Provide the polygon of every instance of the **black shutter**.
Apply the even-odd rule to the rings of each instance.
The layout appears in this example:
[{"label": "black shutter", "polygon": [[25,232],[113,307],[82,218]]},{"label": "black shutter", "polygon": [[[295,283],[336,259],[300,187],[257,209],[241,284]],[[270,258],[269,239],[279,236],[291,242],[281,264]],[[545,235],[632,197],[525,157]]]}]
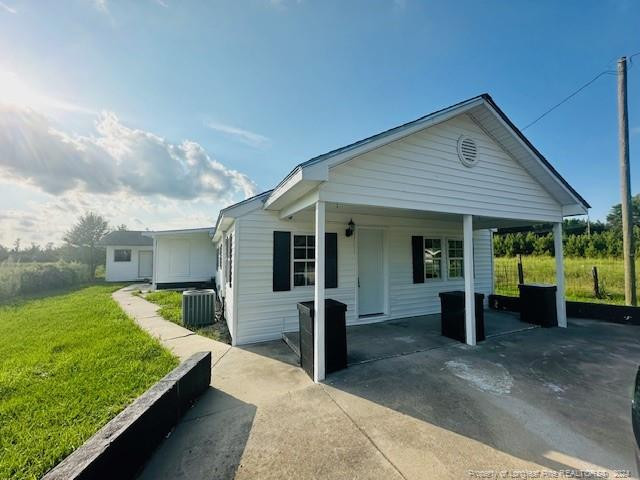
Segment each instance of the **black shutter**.
[{"label": "black shutter", "polygon": [[291,290],[291,233],[282,231],[273,231],[273,291],[287,291]]},{"label": "black shutter", "polygon": [[413,283],[424,283],[425,279],[424,264],[424,253],[423,236],[412,236],[412,254],[413,276]]},{"label": "black shutter", "polygon": [[325,288],[337,288],[338,284],[338,270],[337,237],[337,233],[325,233]]}]

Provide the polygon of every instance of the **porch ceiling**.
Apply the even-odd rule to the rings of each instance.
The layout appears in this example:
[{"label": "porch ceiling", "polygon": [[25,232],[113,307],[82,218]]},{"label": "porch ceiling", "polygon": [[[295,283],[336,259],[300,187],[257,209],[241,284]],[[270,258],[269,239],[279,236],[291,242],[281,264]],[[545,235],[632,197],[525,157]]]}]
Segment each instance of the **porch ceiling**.
[{"label": "porch ceiling", "polygon": [[[349,216],[356,216],[389,217],[419,219],[436,222],[459,222],[462,229],[462,214],[445,213],[429,211],[358,205],[326,202],[326,214],[334,216],[344,215],[346,224]],[[473,216],[473,223],[474,229],[482,229],[516,227],[528,226],[542,223],[538,220],[524,219],[511,219],[492,217]],[[313,222],[314,216],[314,207],[310,206],[300,211],[292,216],[292,220]]]}]

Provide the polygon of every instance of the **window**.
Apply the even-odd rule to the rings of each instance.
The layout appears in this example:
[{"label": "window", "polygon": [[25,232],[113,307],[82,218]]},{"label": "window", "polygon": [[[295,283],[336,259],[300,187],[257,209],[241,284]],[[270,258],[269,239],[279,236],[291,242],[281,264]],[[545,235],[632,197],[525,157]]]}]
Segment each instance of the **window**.
[{"label": "window", "polygon": [[227,278],[227,283],[232,287],[232,277],[233,255],[233,234],[230,234],[227,239],[227,270],[226,274]]},{"label": "window", "polygon": [[130,262],[131,260],[131,249],[115,249],[114,252],[114,262]]},{"label": "window", "polygon": [[463,240],[456,240],[448,239],[448,278],[462,278],[464,275],[463,244]]},{"label": "window", "polygon": [[315,275],[315,237],[312,235],[294,235],[294,253],[293,257],[294,265],[293,271],[294,279],[294,286],[303,286],[314,285]]},{"label": "window", "polygon": [[221,270],[222,268],[222,250],[221,245],[216,248],[216,261],[217,265],[216,266],[217,270]]},{"label": "window", "polygon": [[424,241],[424,251],[425,273],[425,279],[440,279],[442,276],[442,243],[441,239],[425,238]]}]

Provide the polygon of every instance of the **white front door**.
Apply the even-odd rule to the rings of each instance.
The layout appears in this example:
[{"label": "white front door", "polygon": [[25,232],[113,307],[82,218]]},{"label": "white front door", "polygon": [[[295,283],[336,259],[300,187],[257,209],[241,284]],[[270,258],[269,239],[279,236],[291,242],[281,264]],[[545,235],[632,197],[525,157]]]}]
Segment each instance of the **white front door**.
[{"label": "white front door", "polygon": [[364,229],[358,229],[358,240],[358,313],[360,317],[380,314],[384,314],[384,279],[383,232],[380,230]]},{"label": "white front door", "polygon": [[151,278],[153,269],[153,251],[139,251],[138,278]]}]

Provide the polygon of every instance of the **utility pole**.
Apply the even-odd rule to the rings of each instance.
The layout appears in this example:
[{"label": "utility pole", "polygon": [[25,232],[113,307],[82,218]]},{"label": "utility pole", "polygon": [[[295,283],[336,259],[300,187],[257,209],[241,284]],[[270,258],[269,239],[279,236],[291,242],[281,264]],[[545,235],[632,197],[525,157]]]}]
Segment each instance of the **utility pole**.
[{"label": "utility pole", "polygon": [[635,268],[635,253],[632,221],[630,179],[629,150],[628,119],[627,94],[627,68],[626,57],[621,57],[617,64],[618,82],[618,109],[619,119],[618,123],[619,135],[619,154],[621,185],[621,208],[623,232],[623,248],[625,283],[625,304],[637,306]]}]

